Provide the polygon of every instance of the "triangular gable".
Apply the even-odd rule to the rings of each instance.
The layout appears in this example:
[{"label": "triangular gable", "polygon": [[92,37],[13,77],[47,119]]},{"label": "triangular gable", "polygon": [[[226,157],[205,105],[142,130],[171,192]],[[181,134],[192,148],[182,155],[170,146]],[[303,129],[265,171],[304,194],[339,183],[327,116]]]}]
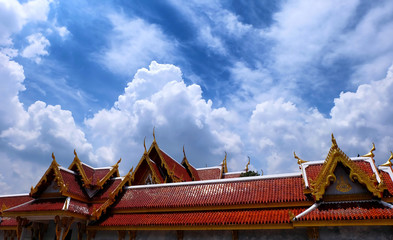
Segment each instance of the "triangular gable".
[{"label": "triangular gable", "polygon": [[37,198],[52,182],[54,180],[59,188],[60,193],[63,195],[68,191],[68,188],[64,182],[62,176],[60,172],[59,165],[56,161],[54,154],[52,152],[52,162],[50,166],[36,185],[35,187],[31,187],[30,196]]},{"label": "triangular gable", "polygon": [[131,177],[131,182],[134,186],[135,183],[140,184],[140,182],[145,180],[140,178],[143,178],[145,174],[143,173],[148,170],[151,174],[152,179],[152,183],[163,183],[165,180],[161,174],[155,163],[151,161],[145,148],[145,151],[133,173]]},{"label": "triangular gable", "polygon": [[89,187],[91,184],[92,179],[88,177],[82,165],[82,163],[78,157],[76,152],[74,149],[74,154],[75,156],[73,161],[68,168],[68,169],[79,172],[80,175],[83,183],[84,188],[85,187]]},{"label": "triangular gable", "polygon": [[322,199],[327,187],[333,182],[335,182],[337,179],[334,173],[336,169],[338,163],[341,163],[345,168],[349,169],[349,178],[352,182],[356,181],[365,186],[372,195],[376,197],[381,198],[383,193],[384,187],[383,180],[379,184],[376,178],[375,173],[371,178],[360,168],[355,164],[352,161],[338,146],[334,137],[332,133],[332,145],[319,173],[315,181],[311,181],[310,187],[311,193],[314,197],[317,202]]},{"label": "triangular gable", "polygon": [[150,147],[148,153],[149,158],[151,159],[156,163],[157,167],[160,167],[163,171],[164,169],[164,176],[163,177],[167,178],[167,182],[178,182],[191,181],[192,179],[191,177],[185,168],[171,157],[159,148],[159,147],[154,137],[153,142]]},{"label": "triangular gable", "polygon": [[119,176],[118,166],[121,161],[121,159],[114,165],[110,168],[106,169],[96,169],[89,166],[85,164],[80,161],[75,150],[74,149],[74,154],[75,156],[73,161],[70,165],[68,169],[78,172],[80,174],[83,184],[84,187],[92,189],[103,188],[103,185],[112,177],[119,177],[120,175]]}]

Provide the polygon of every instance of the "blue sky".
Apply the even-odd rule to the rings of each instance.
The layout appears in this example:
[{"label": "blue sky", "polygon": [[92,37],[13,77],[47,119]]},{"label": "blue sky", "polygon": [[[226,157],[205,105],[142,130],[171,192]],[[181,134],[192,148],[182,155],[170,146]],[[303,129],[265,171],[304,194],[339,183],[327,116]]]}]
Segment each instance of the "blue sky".
[{"label": "blue sky", "polygon": [[112,165],[122,157],[121,170],[123,174],[136,165],[143,153],[143,138],[147,136],[147,144],[151,144],[153,127],[160,147],[180,162],[184,144],[189,161],[196,167],[215,166],[223,160],[224,152],[228,152],[229,168],[234,171],[243,169],[250,155],[252,168],[267,174],[298,171],[292,151],[305,160],[323,160],[330,146],[330,133],[334,133],[340,147],[350,156],[366,154],[375,142],[377,165],[385,162],[393,149],[393,94],[393,3],[388,1],[295,1],[117,1],[0,0],[0,164],[0,193],[28,192],[50,164],[52,151],[60,164],[67,167],[73,159],[74,148],[82,160],[95,167]]}]

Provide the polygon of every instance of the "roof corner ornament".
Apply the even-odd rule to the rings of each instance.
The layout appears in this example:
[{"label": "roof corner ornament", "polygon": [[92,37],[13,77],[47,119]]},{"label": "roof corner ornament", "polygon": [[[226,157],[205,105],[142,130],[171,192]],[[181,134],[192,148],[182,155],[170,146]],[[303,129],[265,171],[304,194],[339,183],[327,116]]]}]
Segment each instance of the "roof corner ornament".
[{"label": "roof corner ornament", "polygon": [[118,168],[119,164],[122,160],[122,158],[120,158],[115,165],[113,165],[114,168]]},{"label": "roof corner ornament", "polygon": [[76,150],[74,148],[74,157],[75,155],[74,160],[75,160],[80,162],[80,158],[79,160]]},{"label": "roof corner ornament", "polygon": [[304,163],[309,162],[304,160],[303,160],[298,157],[295,152],[294,150],[294,158],[297,159],[297,163],[298,165],[302,165]]},{"label": "roof corner ornament", "polygon": [[248,166],[250,165],[250,158],[248,155],[248,163],[246,164],[245,171],[248,172],[249,170]]},{"label": "roof corner ornament", "polygon": [[186,159],[186,157],[185,148],[183,144],[183,151],[184,159]]},{"label": "roof corner ornament", "polygon": [[153,142],[156,142],[155,131],[155,125],[153,128]]},{"label": "roof corner ornament", "polygon": [[366,154],[361,157],[369,157],[373,159],[375,155],[374,154],[373,152],[376,150],[375,145],[373,142],[372,145],[373,146],[369,153]]},{"label": "roof corner ornament", "polygon": [[337,148],[338,146],[335,138],[332,132],[331,136],[332,140],[331,138],[332,143],[332,147]]},{"label": "roof corner ornament", "polygon": [[225,150],[225,156],[223,162],[222,161],[223,172],[226,173],[228,172],[227,165],[227,153]]},{"label": "roof corner ornament", "polygon": [[392,159],[393,161],[393,153],[391,150],[390,152],[391,154],[388,160],[383,164],[379,166],[389,166],[387,167],[391,166],[390,167],[393,165],[391,161]]},{"label": "roof corner ornament", "polygon": [[57,166],[59,165],[56,160],[54,153],[52,151],[52,163]]}]

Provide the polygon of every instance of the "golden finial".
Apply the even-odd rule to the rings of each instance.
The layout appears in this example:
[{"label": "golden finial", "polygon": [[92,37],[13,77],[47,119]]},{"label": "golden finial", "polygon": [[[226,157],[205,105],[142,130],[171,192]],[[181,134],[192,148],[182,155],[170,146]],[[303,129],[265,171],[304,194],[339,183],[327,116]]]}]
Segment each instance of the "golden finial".
[{"label": "golden finial", "polygon": [[372,145],[373,146],[369,153],[366,154],[361,157],[369,157],[373,158],[375,156],[373,152],[376,150],[375,145],[373,142]]},{"label": "golden finial", "polygon": [[148,153],[147,152],[146,143],[145,145],[146,136],[144,139],[144,154]]},{"label": "golden finial", "polygon": [[248,155],[248,163],[246,164],[245,171],[248,172],[249,171],[248,167],[250,163],[250,158]]},{"label": "golden finial", "polygon": [[261,176],[265,175],[264,174],[263,170],[261,168]]},{"label": "golden finial", "polygon": [[393,153],[391,150],[390,152],[391,154],[388,160],[386,160],[388,161],[383,164],[379,166],[392,166],[392,164],[391,160],[393,160]]},{"label": "golden finial", "polygon": [[128,174],[131,174],[133,171],[134,167],[133,167],[129,170]]},{"label": "golden finial", "polygon": [[332,147],[337,147],[337,143],[335,138],[332,132],[331,136],[332,140],[331,138],[332,143]]},{"label": "golden finial", "polygon": [[222,163],[223,168],[223,172],[226,173],[228,172],[227,165],[227,153],[225,150],[225,155],[224,159]]},{"label": "golden finial", "polygon": [[121,158],[117,161],[118,162],[111,167],[116,167],[117,168],[119,164],[122,160]]},{"label": "golden finial", "polygon": [[295,152],[294,150],[294,158],[298,160],[297,161],[298,165],[300,165],[304,163],[309,162],[304,160],[303,160],[298,157]]},{"label": "golden finial", "polygon": [[155,125],[153,128],[153,142],[156,142],[155,131]]},{"label": "golden finial", "polygon": [[185,159],[186,157],[184,144],[183,146],[183,153]]}]

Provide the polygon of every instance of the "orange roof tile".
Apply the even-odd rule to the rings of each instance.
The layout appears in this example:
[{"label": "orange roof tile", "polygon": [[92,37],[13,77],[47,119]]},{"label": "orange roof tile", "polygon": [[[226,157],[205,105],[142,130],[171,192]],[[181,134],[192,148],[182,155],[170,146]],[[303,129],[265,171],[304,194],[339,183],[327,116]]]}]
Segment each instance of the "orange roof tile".
[{"label": "orange roof tile", "polygon": [[174,175],[178,178],[183,180],[181,181],[192,181],[192,180],[189,174],[186,169],[182,165],[177,162],[167,154],[163,151],[160,148],[160,153],[168,167],[168,171],[173,171]]},{"label": "orange roof tile", "polygon": [[148,187],[130,187],[126,189],[124,195],[114,207],[114,209],[164,208],[179,207],[211,206],[220,205],[252,204],[307,201],[307,197],[303,193],[303,185],[301,176],[289,177],[265,179],[261,178],[254,179],[251,177],[246,180],[238,181],[228,181],[208,183],[208,182],[197,184],[178,184],[164,185]]},{"label": "orange roof tile", "polygon": [[210,167],[208,168],[201,168],[197,169],[198,174],[200,178],[200,180],[206,180],[221,179],[221,167]]},{"label": "orange roof tile", "polygon": [[213,211],[191,212],[158,213],[150,213],[120,214],[112,215],[96,225],[104,227],[109,226],[199,226],[207,225],[211,226],[228,225],[257,224],[286,224],[290,223],[290,220],[288,212],[290,211],[297,214],[306,209],[304,208],[286,208],[282,209],[247,210],[229,211]]},{"label": "orange roof tile", "polygon": [[393,209],[385,206],[376,201],[366,201],[360,202],[327,202],[323,203],[313,210],[297,219],[297,221],[310,221],[351,220],[358,220],[381,219],[393,219]]}]

